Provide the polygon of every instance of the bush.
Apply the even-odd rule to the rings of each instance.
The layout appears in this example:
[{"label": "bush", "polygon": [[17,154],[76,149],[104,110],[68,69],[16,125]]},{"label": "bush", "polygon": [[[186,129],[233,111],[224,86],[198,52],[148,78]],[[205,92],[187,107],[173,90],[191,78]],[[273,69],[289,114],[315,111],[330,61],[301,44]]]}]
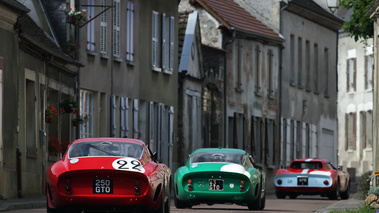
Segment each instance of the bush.
[{"label": "bush", "polygon": [[360,199],[364,200],[366,197],[370,189],[370,183],[372,172],[373,171],[369,171],[365,173],[360,177],[360,179],[357,188],[357,192],[355,197],[356,199]]},{"label": "bush", "polygon": [[373,194],[377,196],[379,196],[379,186],[375,186],[374,188],[374,186],[370,188],[367,194],[368,195]]}]

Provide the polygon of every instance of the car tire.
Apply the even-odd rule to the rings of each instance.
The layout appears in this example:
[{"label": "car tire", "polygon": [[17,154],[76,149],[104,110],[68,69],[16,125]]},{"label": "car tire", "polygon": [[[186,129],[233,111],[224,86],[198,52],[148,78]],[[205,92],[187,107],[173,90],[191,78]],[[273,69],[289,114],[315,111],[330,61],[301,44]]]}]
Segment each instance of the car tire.
[{"label": "car tire", "polygon": [[276,192],[276,197],[279,199],[285,199],[286,195],[285,193],[280,192]]},{"label": "car tire", "polygon": [[174,199],[175,207],[179,209],[183,209],[186,208],[186,202],[181,200],[176,197],[176,196],[175,194]]},{"label": "car tire", "polygon": [[251,210],[261,210],[261,206],[262,202],[261,194],[262,190],[261,191],[262,185],[260,185],[258,193],[256,200],[252,203],[248,204],[248,209]]},{"label": "car tire", "polygon": [[264,195],[262,199],[261,200],[260,209],[258,210],[263,210],[265,207],[266,196],[266,192],[264,192]]},{"label": "car tire", "polygon": [[338,178],[335,189],[329,194],[328,198],[331,200],[337,200],[339,196],[339,180]]},{"label": "car tire", "polygon": [[342,199],[348,199],[350,194],[350,180],[349,182],[345,191],[345,192],[340,193],[341,200]]},{"label": "car tire", "polygon": [[297,195],[295,194],[290,194],[289,197],[291,199],[296,199],[297,197]]}]

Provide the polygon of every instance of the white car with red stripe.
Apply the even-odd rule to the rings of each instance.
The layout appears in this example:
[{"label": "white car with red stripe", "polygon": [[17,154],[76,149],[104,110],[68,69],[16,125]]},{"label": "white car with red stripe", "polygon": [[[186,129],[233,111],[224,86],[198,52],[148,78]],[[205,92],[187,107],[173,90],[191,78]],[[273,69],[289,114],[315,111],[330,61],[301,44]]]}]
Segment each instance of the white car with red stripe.
[{"label": "white car with red stripe", "polygon": [[299,195],[317,195],[326,196],[330,199],[338,199],[338,197],[345,199],[349,199],[350,189],[349,175],[347,172],[337,169],[328,161],[324,159],[316,159],[309,158],[305,159],[299,159],[292,161],[288,169],[278,169],[274,178],[274,183],[276,190],[276,197],[283,200],[288,195],[291,199],[295,199]]}]

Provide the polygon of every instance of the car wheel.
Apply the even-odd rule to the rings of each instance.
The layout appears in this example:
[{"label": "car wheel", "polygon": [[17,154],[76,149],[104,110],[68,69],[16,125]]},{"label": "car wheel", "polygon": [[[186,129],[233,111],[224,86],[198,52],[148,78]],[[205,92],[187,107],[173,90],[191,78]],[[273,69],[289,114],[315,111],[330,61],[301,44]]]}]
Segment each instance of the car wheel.
[{"label": "car wheel", "polygon": [[297,197],[297,195],[295,194],[290,194],[289,197],[291,199],[296,199]]},{"label": "car wheel", "polygon": [[168,183],[167,190],[168,191],[167,195],[167,199],[165,203],[165,213],[170,213],[170,206],[171,202],[170,197],[171,197],[170,190],[170,183]]},{"label": "car wheel", "polygon": [[339,196],[339,180],[338,178],[335,189],[330,193],[328,197],[329,197],[330,200],[337,200]]},{"label": "car wheel", "polygon": [[349,182],[345,191],[345,192],[340,193],[341,200],[342,199],[348,199],[350,194],[350,180]]},{"label": "car wheel", "polygon": [[260,209],[258,210],[263,210],[265,207],[266,193],[265,191],[264,194],[264,195],[262,199],[261,200]]},{"label": "car wheel", "polygon": [[285,199],[286,195],[285,193],[280,192],[276,192],[276,197],[279,199]]},{"label": "car wheel", "polygon": [[185,201],[183,201],[177,198],[175,194],[174,199],[175,207],[179,209],[183,209],[186,208],[186,204]]},{"label": "car wheel", "polygon": [[159,208],[155,209],[152,210],[151,213],[166,213],[165,206],[166,208],[165,199],[165,186],[162,186],[161,196],[160,203],[160,204]]},{"label": "car wheel", "polygon": [[257,197],[255,201],[252,203],[248,204],[248,209],[251,210],[261,210],[261,206],[262,202],[261,193],[262,192],[261,187],[263,186],[260,186],[257,193]]}]

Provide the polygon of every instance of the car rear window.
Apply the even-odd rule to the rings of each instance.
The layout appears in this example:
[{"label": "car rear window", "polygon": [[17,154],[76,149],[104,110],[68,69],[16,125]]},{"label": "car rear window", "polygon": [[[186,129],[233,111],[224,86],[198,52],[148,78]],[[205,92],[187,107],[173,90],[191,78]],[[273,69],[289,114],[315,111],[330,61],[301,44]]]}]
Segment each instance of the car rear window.
[{"label": "car rear window", "polygon": [[200,153],[196,153],[191,156],[191,163],[196,163],[215,162],[225,162],[232,163],[241,164],[242,158],[243,155],[239,153],[219,152],[202,152]]},{"label": "car rear window", "polygon": [[322,167],[322,163],[320,162],[293,162],[291,166],[291,168],[296,169],[321,169]]},{"label": "car rear window", "polygon": [[108,156],[112,156],[131,157],[139,159],[142,157],[143,150],[142,146],[137,144],[125,142],[103,141],[94,141],[92,142],[87,142],[77,143],[70,146],[68,153],[68,158],[83,157]]}]

